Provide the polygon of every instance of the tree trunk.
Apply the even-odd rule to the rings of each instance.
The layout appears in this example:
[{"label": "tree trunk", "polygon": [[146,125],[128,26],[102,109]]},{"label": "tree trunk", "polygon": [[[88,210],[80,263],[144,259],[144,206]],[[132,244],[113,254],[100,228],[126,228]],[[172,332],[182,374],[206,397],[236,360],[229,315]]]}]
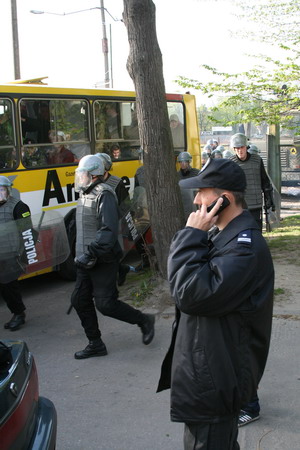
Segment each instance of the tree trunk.
[{"label": "tree trunk", "polygon": [[176,171],[175,160],[166,102],[162,65],[162,57],[156,35],[155,6],[152,0],[124,0],[124,8],[123,19],[127,29],[130,51],[127,63],[127,69],[134,83],[137,97],[137,114],[141,145],[144,152],[144,158],[146,189],[150,219],[156,255],[160,272],[165,279],[167,272],[167,259],[171,240],[176,231],[184,226],[184,215]]}]

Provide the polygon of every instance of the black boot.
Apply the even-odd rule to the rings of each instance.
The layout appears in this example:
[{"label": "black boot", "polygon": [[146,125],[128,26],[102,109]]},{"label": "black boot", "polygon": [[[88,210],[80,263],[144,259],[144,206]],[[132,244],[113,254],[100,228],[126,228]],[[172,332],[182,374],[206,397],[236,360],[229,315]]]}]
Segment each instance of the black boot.
[{"label": "black boot", "polygon": [[92,357],[100,356],[104,356],[107,355],[107,351],[106,347],[101,338],[99,338],[99,339],[91,341],[89,341],[89,343],[86,347],[86,348],[82,350],[75,353],[74,355],[75,359],[84,359]]},{"label": "black boot", "polygon": [[144,318],[143,322],[139,325],[141,329],[143,335],[142,340],[143,338],[143,343],[146,345],[150,344],[154,337],[155,332],[154,328],[155,320],[155,316],[152,314],[144,314]]},{"label": "black boot", "polygon": [[6,329],[10,329],[11,331],[15,331],[19,329],[25,322],[25,314],[24,312],[20,314],[14,314],[10,321],[4,324],[4,328]]}]

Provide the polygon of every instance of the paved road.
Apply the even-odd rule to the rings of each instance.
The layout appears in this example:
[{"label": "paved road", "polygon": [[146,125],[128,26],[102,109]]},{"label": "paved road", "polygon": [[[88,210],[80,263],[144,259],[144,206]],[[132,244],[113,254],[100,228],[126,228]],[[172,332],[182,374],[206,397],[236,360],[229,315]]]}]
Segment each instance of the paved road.
[{"label": "paved road", "polygon": [[[54,401],[58,414],[58,429],[57,450],[182,450],[182,424],[171,423],[169,419],[169,392],[155,393],[161,362],[169,344],[173,314],[172,308],[157,318],[155,339],[148,347],[142,344],[140,331],[137,327],[99,316],[104,340],[109,352],[108,356],[79,361],[73,359],[73,353],[87,345],[76,313],[66,314],[73,283],[60,280],[53,274],[22,282],[28,320],[25,327],[15,333],[2,329],[1,336],[8,338],[20,338],[27,342],[36,359],[40,382],[40,393]],[[272,344],[265,374],[259,390],[262,412],[260,420],[241,429],[239,439],[242,450],[300,450],[299,420],[300,410],[300,352],[299,348],[300,320],[286,320],[281,316],[274,319]],[[0,311],[1,323],[11,317],[4,304],[0,300]],[[298,304],[293,306],[294,317],[300,318],[300,298]],[[281,306],[280,314],[284,313]]]}]

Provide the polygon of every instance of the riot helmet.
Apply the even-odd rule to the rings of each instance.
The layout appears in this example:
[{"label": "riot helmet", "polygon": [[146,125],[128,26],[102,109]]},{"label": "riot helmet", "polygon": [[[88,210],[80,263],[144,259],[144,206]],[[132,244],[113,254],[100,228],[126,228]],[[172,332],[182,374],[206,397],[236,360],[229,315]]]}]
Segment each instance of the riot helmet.
[{"label": "riot helmet", "polygon": [[112,161],[110,156],[106,153],[98,153],[95,155],[101,158],[102,158],[104,165],[105,171],[109,171],[111,169],[112,165]]},{"label": "riot helmet", "polygon": [[225,151],[225,147],[222,145],[218,145],[216,149],[217,150],[221,151],[223,153]]},{"label": "riot helmet", "polygon": [[233,153],[229,150],[228,149],[224,151],[223,154],[223,158],[228,159],[230,159],[233,155]]},{"label": "riot helmet", "polygon": [[177,160],[179,162],[188,162],[192,161],[192,157],[190,153],[188,152],[182,152],[180,153],[179,154]]},{"label": "riot helmet", "polygon": [[210,144],[206,144],[204,147],[204,151],[208,154],[211,155],[211,153],[213,149],[211,145]]},{"label": "riot helmet", "polygon": [[246,146],[246,148],[248,144],[248,140],[246,135],[242,133],[237,133],[233,135],[230,140],[230,146],[233,148],[238,148]]},{"label": "riot helmet", "polygon": [[256,154],[260,153],[260,151],[256,145],[252,144],[250,144],[250,146],[248,150],[249,153],[252,154]]},{"label": "riot helmet", "polygon": [[216,159],[220,159],[224,156],[222,156],[222,152],[220,150],[216,149],[212,151],[211,158]]},{"label": "riot helmet", "polygon": [[10,194],[11,196],[11,187],[13,184],[8,178],[4,176],[0,176],[0,204],[6,202],[9,196]]},{"label": "riot helmet", "polygon": [[213,146],[214,144],[214,140],[212,139],[208,139],[206,145],[208,145]]},{"label": "riot helmet", "polygon": [[103,176],[105,171],[103,159],[96,155],[86,155],[80,159],[78,166],[75,171],[75,191],[78,192],[86,190],[93,182],[93,176]]}]

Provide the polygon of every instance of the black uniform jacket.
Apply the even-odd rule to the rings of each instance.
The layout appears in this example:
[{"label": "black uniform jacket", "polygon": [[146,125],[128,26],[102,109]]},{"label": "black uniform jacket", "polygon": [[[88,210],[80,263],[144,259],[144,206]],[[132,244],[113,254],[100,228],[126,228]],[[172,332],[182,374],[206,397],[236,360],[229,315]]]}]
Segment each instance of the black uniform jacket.
[{"label": "black uniform jacket", "polygon": [[122,252],[118,239],[119,223],[119,211],[116,198],[111,192],[104,190],[100,198],[98,205],[98,228],[95,239],[89,244],[89,251],[93,256],[97,257],[99,262],[110,262],[121,258]]},{"label": "black uniform jacket", "polygon": [[237,415],[242,404],[250,400],[257,388],[265,367],[270,343],[273,304],[274,272],[272,260],[266,243],[255,221],[247,210],[232,220],[227,227],[209,240],[208,233],[188,226],[177,233],[172,241],[168,263],[169,283],[178,311],[172,343],[163,365],[158,391],[171,387],[171,420],[185,423],[218,422]]}]

